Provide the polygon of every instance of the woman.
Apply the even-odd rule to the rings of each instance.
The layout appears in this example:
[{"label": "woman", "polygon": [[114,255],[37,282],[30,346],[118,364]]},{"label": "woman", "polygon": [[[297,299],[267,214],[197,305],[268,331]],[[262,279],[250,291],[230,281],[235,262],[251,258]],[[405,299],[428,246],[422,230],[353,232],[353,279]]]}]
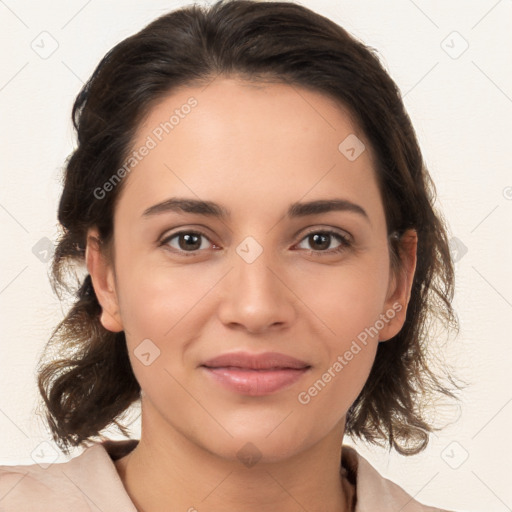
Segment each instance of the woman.
[{"label": "woman", "polygon": [[[453,398],[454,379],[447,384],[429,368],[425,350],[428,323],[435,317],[456,326],[452,309],[453,273],[445,226],[433,207],[435,192],[399,92],[373,52],[333,22],[295,3],[233,1],[219,2],[207,9],[194,6],[169,13],[119,44],[105,56],[77,98],[72,112],[79,144],[67,163],[58,219],[64,229],[52,262],[55,289],[65,288],[74,263],[86,265],[87,275],[80,281],[75,304],[54,333],[39,373],[39,386],[55,442],[67,454],[70,446],[88,447],[81,455],[63,464],[3,467],[0,473],[3,510],[235,511],[438,511],[418,502],[393,482],[385,479],[353,448],[342,444],[345,434],[392,447],[406,456],[422,452],[435,428],[425,418],[425,402],[438,394]],[[100,435],[112,423],[126,434],[121,415],[141,399],[141,440],[111,441]]]}]

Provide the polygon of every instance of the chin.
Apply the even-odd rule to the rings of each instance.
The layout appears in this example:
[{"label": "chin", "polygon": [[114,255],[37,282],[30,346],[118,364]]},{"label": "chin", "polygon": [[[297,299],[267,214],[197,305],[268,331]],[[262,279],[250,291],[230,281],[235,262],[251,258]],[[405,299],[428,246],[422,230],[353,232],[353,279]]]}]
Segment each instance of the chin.
[{"label": "chin", "polygon": [[213,445],[210,437],[208,444],[205,448],[213,454],[229,461],[234,461],[238,460],[241,464],[249,468],[259,463],[275,463],[283,461],[292,457],[301,451],[307,448],[308,444],[305,439],[295,439],[284,429],[279,433],[276,431],[267,436],[267,432],[263,433],[262,432],[251,434],[246,431],[243,435],[232,432],[234,437],[229,439],[225,439],[225,443],[216,442]]}]

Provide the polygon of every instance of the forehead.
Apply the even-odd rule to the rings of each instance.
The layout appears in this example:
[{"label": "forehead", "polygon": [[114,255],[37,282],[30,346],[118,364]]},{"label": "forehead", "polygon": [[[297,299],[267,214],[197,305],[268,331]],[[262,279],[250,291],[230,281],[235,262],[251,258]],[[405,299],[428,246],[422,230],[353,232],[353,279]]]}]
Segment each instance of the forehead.
[{"label": "forehead", "polygon": [[[150,205],[173,195],[201,198],[234,205],[230,210],[246,211],[255,205],[252,201],[270,205],[307,199],[361,195],[371,198],[377,191],[371,149],[364,135],[353,121],[349,111],[327,95],[293,85],[277,83],[255,83],[228,78],[218,78],[206,86],[184,87],[171,93],[151,109],[139,127],[132,149],[145,155],[138,159],[127,177],[128,185],[123,193],[134,208],[141,212]],[[348,145],[358,153],[346,153]]]}]

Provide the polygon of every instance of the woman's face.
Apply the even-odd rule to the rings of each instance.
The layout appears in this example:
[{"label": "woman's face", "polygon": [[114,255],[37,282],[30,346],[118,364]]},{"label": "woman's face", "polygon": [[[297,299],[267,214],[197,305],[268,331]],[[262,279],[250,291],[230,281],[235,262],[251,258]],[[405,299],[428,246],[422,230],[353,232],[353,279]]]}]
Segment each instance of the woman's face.
[{"label": "woman's face", "polygon": [[[332,435],[340,442],[346,413],[368,378],[379,340],[387,340],[401,329],[408,292],[391,274],[385,218],[369,147],[364,136],[340,107],[324,95],[284,84],[259,85],[219,77],[206,87],[188,87],[172,94],[154,108],[139,129],[126,182],[114,214],[114,266],[104,266],[89,246],[88,264],[103,311],[102,324],[110,330],[125,331],[133,371],[143,391],[143,428],[152,429],[152,435],[183,436],[204,450],[232,459],[249,441],[266,461],[289,457]],[[274,351],[304,361],[307,370],[284,369],[263,375],[264,370],[208,370],[202,365],[213,357],[238,352],[257,354]],[[225,217],[164,206],[173,198],[192,202],[209,201],[226,213]],[[340,200],[340,207],[321,212],[297,206],[308,202]],[[232,386],[215,378],[222,373]]]}]

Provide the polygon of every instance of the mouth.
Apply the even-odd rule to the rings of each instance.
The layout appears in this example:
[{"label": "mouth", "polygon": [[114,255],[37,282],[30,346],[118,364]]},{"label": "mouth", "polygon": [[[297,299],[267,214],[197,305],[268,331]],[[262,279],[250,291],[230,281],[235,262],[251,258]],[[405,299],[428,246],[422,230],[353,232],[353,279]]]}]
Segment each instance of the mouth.
[{"label": "mouth", "polygon": [[276,353],[267,353],[255,355],[240,352],[222,355],[207,361],[199,366],[214,382],[233,392],[249,396],[262,396],[272,394],[290,387],[309,371],[312,366],[305,362],[287,355]]}]

